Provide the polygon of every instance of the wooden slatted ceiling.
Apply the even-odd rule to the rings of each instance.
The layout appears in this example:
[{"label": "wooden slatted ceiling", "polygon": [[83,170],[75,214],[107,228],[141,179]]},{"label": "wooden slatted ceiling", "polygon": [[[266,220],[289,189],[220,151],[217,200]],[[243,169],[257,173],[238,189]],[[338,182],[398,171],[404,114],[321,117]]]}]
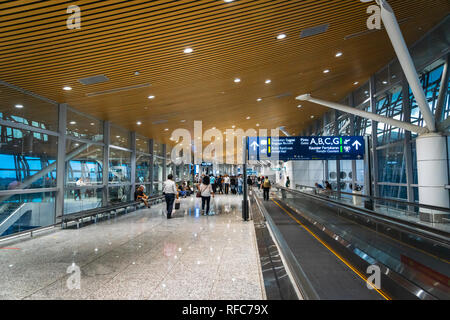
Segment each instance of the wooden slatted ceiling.
[{"label": "wooden slatted ceiling", "polygon": [[[368,5],[355,0],[236,0],[229,4],[221,0],[138,1],[13,1],[0,3],[0,79],[59,102],[65,102],[79,110],[168,143],[169,131],[184,126],[190,130],[194,120],[202,120],[205,128],[217,127],[223,131],[233,125],[244,129],[255,128],[258,122],[263,129],[284,126],[290,133],[299,133],[311,120],[310,116],[320,117],[327,109],[305,102],[302,109],[297,108],[296,95],[307,92],[323,98],[338,101],[354,88],[353,83],[358,80],[360,84],[395,56],[385,31],[379,31],[344,40],[346,36],[367,30],[366,23]],[[409,45],[415,41],[448,14],[450,7],[448,0],[389,0],[400,22],[406,21],[400,26]],[[67,8],[71,3],[80,6],[82,13],[82,30],[68,30],[66,26]],[[299,37],[301,30],[324,23],[331,25],[326,33],[303,39]],[[151,83],[150,87],[91,97],[86,94],[139,85]],[[109,82],[85,86],[76,80],[102,74],[110,78]],[[193,54],[184,54],[183,50],[188,47],[194,48]],[[275,39],[279,33],[285,33],[288,37],[282,40]],[[69,92],[63,91],[61,87],[69,85],[74,89]],[[340,58],[333,57],[338,50],[345,54]],[[153,101],[146,98],[151,94],[157,96]],[[237,84],[232,81],[237,77],[243,80]],[[323,74],[323,69],[331,69],[330,74]],[[273,80],[269,86],[263,82],[267,79]],[[151,124],[163,120],[169,121],[161,124]],[[143,122],[142,126],[135,125],[138,120]]]}]

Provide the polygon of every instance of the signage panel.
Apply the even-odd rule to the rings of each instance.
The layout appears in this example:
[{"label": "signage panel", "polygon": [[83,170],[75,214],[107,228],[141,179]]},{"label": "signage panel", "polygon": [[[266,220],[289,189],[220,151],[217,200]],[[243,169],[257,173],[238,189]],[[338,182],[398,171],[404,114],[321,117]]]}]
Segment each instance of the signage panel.
[{"label": "signage panel", "polygon": [[354,160],[363,159],[365,150],[364,141],[364,137],[360,136],[312,136],[308,137],[282,137],[262,138],[263,142],[256,138],[249,138],[249,160],[261,159],[289,161],[290,160],[332,160],[336,159],[345,160]]}]

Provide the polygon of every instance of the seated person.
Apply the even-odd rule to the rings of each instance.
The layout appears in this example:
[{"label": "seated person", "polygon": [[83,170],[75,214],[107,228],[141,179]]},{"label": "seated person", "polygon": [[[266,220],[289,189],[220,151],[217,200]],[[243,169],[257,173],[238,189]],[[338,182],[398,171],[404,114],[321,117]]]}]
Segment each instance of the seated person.
[{"label": "seated person", "polygon": [[324,189],[324,188],[321,184],[315,183],[315,187],[320,189]]},{"label": "seated person", "polygon": [[144,202],[145,206],[147,206],[149,209],[150,207],[150,206],[148,202],[148,197],[144,192],[145,187],[142,185],[138,187],[135,193],[135,201],[140,201]]},{"label": "seated person", "polygon": [[180,196],[185,197],[186,197],[186,192],[181,184],[179,185],[178,186],[178,191]]}]

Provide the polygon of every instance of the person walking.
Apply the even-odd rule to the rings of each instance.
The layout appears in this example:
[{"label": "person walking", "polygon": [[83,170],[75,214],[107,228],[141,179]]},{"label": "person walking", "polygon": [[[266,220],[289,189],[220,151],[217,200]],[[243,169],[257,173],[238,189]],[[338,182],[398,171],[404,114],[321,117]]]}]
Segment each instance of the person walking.
[{"label": "person walking", "polygon": [[286,188],[289,188],[290,186],[290,181],[289,176],[287,176],[286,183]]},{"label": "person walking", "polygon": [[[210,183],[210,178],[206,175],[203,179],[202,183],[200,184],[198,188],[201,194],[202,202],[202,213],[203,215],[207,215],[209,214],[210,206],[210,202],[211,196],[214,197],[214,193],[212,189],[212,187]],[[205,204],[206,206],[206,212],[205,209]]]},{"label": "person walking", "polygon": [[216,193],[216,179],[214,175],[211,175],[210,178],[210,183],[212,187],[214,193]]},{"label": "person walking", "polygon": [[238,191],[239,195],[243,194],[243,179],[241,174],[238,178]]},{"label": "person walking", "polygon": [[163,192],[164,196],[165,194],[165,199],[167,206],[167,219],[171,219],[171,215],[172,213],[175,200],[175,196],[178,200],[178,194],[176,185],[174,181],[173,180],[173,175],[169,173],[168,178],[164,183]]},{"label": "person walking", "polygon": [[269,201],[269,194],[271,186],[271,184],[269,180],[268,176],[266,176],[262,184],[263,191],[264,195],[264,199],[265,201]]},{"label": "person walking", "polygon": [[230,187],[230,178],[227,174],[224,179],[225,189],[225,194],[228,195]]}]

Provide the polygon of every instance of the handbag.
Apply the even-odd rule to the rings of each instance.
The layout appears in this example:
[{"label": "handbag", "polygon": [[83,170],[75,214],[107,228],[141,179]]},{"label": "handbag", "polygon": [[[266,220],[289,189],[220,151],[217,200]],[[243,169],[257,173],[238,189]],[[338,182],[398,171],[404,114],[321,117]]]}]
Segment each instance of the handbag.
[{"label": "handbag", "polygon": [[175,202],[175,210],[181,209],[180,208],[180,206],[181,202],[178,198]]}]

